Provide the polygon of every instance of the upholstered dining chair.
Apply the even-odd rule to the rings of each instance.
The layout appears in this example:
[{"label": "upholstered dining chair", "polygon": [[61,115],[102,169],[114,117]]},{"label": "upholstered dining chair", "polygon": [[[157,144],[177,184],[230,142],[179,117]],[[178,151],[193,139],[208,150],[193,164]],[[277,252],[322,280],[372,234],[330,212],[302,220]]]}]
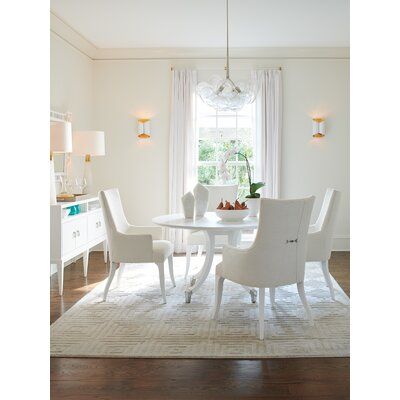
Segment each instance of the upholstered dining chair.
[{"label": "upholstered dining chair", "polygon": [[[233,185],[203,185],[209,190],[209,202],[207,211],[215,211],[221,200],[233,202],[237,198],[238,186],[237,184]],[[199,258],[202,254],[206,241],[203,231],[195,231],[188,234],[186,245],[186,263],[185,280],[186,280],[190,269],[191,257],[192,252],[197,245],[198,251]],[[227,235],[218,235],[216,238],[216,248],[228,243]]]},{"label": "upholstered dining chair", "polygon": [[309,227],[308,236],[307,256],[306,260],[310,262],[319,262],[323,272],[325,280],[330,292],[331,298],[335,300],[334,290],[329,271],[329,260],[331,256],[332,249],[334,228],[336,223],[340,199],[340,192],[329,187],[326,191],[323,203],[318,217],[316,223]]},{"label": "upholstered dining chair", "polygon": [[168,259],[170,277],[174,288],[175,284],[173,269],[173,246],[171,242],[165,240],[161,240],[162,234],[162,228],[150,226],[135,226],[128,223],[124,213],[120,196],[118,189],[110,189],[99,192],[99,196],[105,223],[108,243],[109,247],[110,265],[110,271],[103,295],[104,301],[106,301],[109,289],[114,277],[117,266],[119,266],[118,281],[119,282],[125,263],[153,263],[157,265],[159,272],[159,278],[163,303],[166,304],[166,299],[164,269],[165,260]]},{"label": "upholstered dining chair", "polygon": [[225,279],[249,287],[259,288],[259,338],[264,339],[264,318],[265,288],[269,288],[272,307],[274,303],[274,293],[276,287],[293,284],[297,284],[298,292],[308,318],[312,324],[312,314],[305,295],[304,284],[307,238],[307,234],[313,205],[315,197],[287,200],[261,199],[258,230],[254,242],[249,248],[243,249],[230,246],[223,246],[223,259],[216,268],[214,319],[217,319],[222,299],[223,285]]}]

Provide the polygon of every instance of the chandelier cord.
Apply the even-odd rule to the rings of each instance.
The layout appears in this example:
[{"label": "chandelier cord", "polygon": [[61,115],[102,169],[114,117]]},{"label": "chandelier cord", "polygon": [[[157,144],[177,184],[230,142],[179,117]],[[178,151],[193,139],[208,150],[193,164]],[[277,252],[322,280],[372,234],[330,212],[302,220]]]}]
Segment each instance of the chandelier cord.
[{"label": "chandelier cord", "polygon": [[226,0],[226,41],[227,47],[226,54],[227,58],[226,65],[226,79],[229,79],[230,77],[229,62],[229,0]]}]

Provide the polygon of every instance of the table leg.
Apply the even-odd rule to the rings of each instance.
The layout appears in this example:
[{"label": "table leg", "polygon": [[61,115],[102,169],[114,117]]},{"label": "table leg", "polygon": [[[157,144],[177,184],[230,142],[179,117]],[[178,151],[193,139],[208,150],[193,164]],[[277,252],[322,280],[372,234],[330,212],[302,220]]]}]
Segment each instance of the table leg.
[{"label": "table leg", "polygon": [[203,284],[207,277],[210,271],[212,264],[214,256],[215,250],[215,237],[214,233],[208,231],[204,231],[206,239],[206,254],[205,261],[200,271],[193,277],[191,277],[189,286],[185,289],[185,302],[190,304],[192,294]]}]

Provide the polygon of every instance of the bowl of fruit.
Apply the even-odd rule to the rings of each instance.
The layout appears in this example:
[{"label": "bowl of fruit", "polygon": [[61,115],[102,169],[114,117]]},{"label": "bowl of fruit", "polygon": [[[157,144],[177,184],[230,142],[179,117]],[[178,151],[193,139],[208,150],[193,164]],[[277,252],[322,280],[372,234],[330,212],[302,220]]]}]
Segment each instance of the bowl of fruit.
[{"label": "bowl of fruit", "polygon": [[218,206],[216,211],[216,215],[223,221],[241,221],[249,215],[250,211],[247,206],[245,202],[240,203],[237,199],[232,205],[229,201],[222,202],[224,201],[222,199]]}]

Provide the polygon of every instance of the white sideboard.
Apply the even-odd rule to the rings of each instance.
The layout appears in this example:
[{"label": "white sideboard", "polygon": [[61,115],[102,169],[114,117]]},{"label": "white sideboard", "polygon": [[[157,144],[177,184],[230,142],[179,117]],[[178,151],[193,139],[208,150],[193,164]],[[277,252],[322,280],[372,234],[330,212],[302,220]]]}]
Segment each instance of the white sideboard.
[{"label": "white sideboard", "polygon": [[[50,235],[51,239],[50,264],[57,264],[57,269],[59,290],[59,294],[62,295],[63,291],[64,266],[66,262],[82,254],[83,254],[84,276],[87,276],[88,269],[89,253],[90,249],[103,242],[104,260],[106,264],[107,260],[107,244],[105,227],[99,200],[97,196],[89,195],[84,196],[79,196],[77,201],[59,203],[50,206]],[[69,211],[67,207],[76,206],[78,204],[80,208],[80,213],[75,215],[68,215]]]}]

